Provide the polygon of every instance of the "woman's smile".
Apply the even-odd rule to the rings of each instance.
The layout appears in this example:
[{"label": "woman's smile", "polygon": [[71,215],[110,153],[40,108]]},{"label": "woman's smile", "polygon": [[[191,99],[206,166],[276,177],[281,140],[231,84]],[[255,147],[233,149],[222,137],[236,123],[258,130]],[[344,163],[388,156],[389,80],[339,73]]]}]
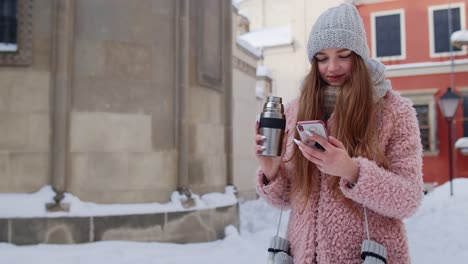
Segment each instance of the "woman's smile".
[{"label": "woman's smile", "polygon": [[328,79],[330,83],[334,83],[338,82],[341,83],[341,82],[345,76],[345,74],[341,74],[339,75],[328,75],[327,78]]}]

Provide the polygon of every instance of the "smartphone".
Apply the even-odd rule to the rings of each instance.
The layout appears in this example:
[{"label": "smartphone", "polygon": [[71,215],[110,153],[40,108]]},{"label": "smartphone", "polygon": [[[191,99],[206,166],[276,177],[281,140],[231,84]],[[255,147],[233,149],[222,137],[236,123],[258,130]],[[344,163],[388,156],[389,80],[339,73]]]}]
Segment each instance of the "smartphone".
[{"label": "smartphone", "polygon": [[326,150],[318,143],[314,141],[310,141],[308,138],[311,136],[307,135],[307,131],[309,132],[313,132],[324,138],[324,139],[328,141],[328,133],[323,122],[320,120],[311,120],[309,121],[301,121],[297,122],[296,128],[301,139],[301,141],[309,146],[317,149],[322,151]]}]

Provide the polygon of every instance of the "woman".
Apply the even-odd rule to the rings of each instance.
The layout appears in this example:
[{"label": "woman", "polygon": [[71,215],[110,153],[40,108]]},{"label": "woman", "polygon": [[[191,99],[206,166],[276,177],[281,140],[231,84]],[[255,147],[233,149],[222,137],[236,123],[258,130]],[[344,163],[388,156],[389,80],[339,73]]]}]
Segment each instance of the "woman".
[{"label": "woman", "polygon": [[[387,263],[410,263],[406,234],[402,219],[411,216],[420,204],[423,194],[422,169],[422,150],[416,113],[410,102],[391,90],[390,82],[384,79],[384,65],[370,58],[363,23],[355,7],[349,4],[343,4],[324,12],[314,25],[309,36],[308,53],[311,69],[304,81],[300,96],[286,106],[287,127],[282,157],[275,158],[257,155],[262,151],[261,142],[264,138],[260,135],[255,135],[257,156],[260,164],[257,191],[271,204],[278,207],[283,205],[291,208],[287,237],[290,242],[290,251],[295,263],[361,263],[361,243],[367,238],[364,211],[366,207],[370,238],[385,247],[388,253]],[[318,142],[326,151],[314,149],[301,142],[296,131],[296,122],[304,120],[323,120],[331,136],[327,140],[313,133],[309,140]]]}]

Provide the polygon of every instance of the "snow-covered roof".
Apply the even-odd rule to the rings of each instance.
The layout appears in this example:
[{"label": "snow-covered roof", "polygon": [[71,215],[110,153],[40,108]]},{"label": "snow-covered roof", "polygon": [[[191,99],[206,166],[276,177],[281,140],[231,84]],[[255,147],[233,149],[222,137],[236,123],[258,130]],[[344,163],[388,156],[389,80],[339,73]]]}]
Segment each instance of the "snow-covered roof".
[{"label": "snow-covered roof", "polygon": [[290,26],[283,26],[279,27],[275,27],[265,28],[247,33],[240,36],[240,38],[246,41],[255,47],[260,48],[265,48],[285,45],[289,45],[293,43],[293,39],[292,32]]},{"label": "snow-covered roof", "polygon": [[272,75],[270,70],[265,66],[259,65],[261,66],[257,66],[256,75],[258,77],[270,77],[268,78],[272,79]]},{"label": "snow-covered roof", "polygon": [[461,30],[454,32],[451,36],[451,41],[454,45],[458,46],[467,45],[468,43],[468,30]]},{"label": "snow-covered roof", "polygon": [[257,48],[253,46],[248,42],[238,37],[236,39],[236,44],[237,44],[242,47],[242,48],[258,58],[259,59],[261,59],[263,54],[263,53],[262,49]]}]

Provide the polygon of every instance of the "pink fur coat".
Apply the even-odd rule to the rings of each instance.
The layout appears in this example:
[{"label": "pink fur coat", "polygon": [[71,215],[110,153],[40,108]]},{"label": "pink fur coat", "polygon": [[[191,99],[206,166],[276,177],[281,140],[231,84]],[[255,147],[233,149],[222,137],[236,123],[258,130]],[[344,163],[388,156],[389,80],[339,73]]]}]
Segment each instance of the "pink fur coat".
[{"label": "pink fur coat", "polygon": [[[419,129],[415,111],[410,101],[391,91],[383,98],[378,135],[379,143],[388,159],[390,165],[388,170],[381,168],[373,161],[363,157],[352,157],[359,169],[359,177],[356,185],[352,189],[346,180],[341,179],[340,188],[345,197],[351,200],[360,213],[359,215],[342,202],[333,198],[333,192],[324,181],[331,176],[323,174],[320,178],[313,179],[312,193],[303,212],[295,202],[299,198],[289,192],[290,185],[294,177],[292,162],[286,162],[272,181],[265,185],[263,181],[263,172],[259,169],[257,192],[274,206],[279,207],[283,203],[291,209],[287,237],[290,242],[291,251],[295,264],[307,264],[314,263],[316,257],[319,264],[354,264],[363,263],[360,257],[362,241],[366,238],[363,214],[363,206],[367,207],[370,235],[372,239],[384,245],[388,250],[387,264],[404,264],[410,262],[405,228],[402,219],[411,216],[420,205],[423,195],[422,166],[422,151]],[[292,140],[295,128],[298,103],[297,98],[286,107],[287,127],[290,130],[285,157],[291,154],[295,145]],[[284,194],[284,200],[280,197]]]}]

